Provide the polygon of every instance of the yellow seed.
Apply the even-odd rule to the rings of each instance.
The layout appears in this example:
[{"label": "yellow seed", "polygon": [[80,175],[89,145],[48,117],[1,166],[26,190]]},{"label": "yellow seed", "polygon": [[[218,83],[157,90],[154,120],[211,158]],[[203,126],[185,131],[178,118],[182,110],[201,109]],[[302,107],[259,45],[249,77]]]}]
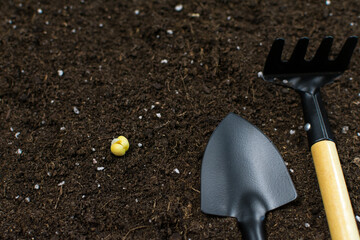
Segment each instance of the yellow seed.
[{"label": "yellow seed", "polygon": [[111,147],[111,151],[114,155],[118,156],[122,156],[126,154],[125,153],[129,148],[129,143],[127,139],[123,136],[119,136],[119,137],[113,140],[112,139]]},{"label": "yellow seed", "polygon": [[118,143],[122,145],[125,149],[126,152],[129,148],[129,143],[128,139],[123,136],[119,136],[118,139],[119,140]]}]

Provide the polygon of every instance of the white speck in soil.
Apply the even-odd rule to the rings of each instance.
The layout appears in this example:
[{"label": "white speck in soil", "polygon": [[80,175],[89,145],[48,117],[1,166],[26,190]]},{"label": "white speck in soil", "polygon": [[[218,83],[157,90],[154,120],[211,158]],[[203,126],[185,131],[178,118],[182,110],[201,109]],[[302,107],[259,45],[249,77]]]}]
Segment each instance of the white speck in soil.
[{"label": "white speck in soil", "polygon": [[10,127],[10,131],[13,132],[14,131],[13,127]]},{"label": "white speck in soil", "polygon": [[51,176],[51,172],[47,172],[47,175],[50,177]]},{"label": "white speck in soil", "polygon": [[15,134],[15,138],[18,138],[20,134],[20,132],[18,132]]},{"label": "white speck in soil", "polygon": [[102,186],[98,183],[97,182],[97,187],[100,188]]},{"label": "white speck in soil", "polygon": [[290,172],[293,173],[294,173],[294,170],[293,169],[289,169]]},{"label": "white speck in soil", "polygon": [[330,0],[326,0],[325,3],[326,5],[330,5],[331,3],[331,1]]},{"label": "white speck in soil", "polygon": [[349,126],[343,126],[342,129],[342,133],[346,134],[348,131],[349,130]]},{"label": "white speck in soil", "polygon": [[260,73],[259,71],[257,75],[258,77],[259,78],[263,78],[263,74],[260,70]]},{"label": "white speck in soil", "polygon": [[263,45],[261,41],[259,44],[259,46],[262,46]]},{"label": "white speck in soil", "polygon": [[228,16],[227,19],[228,21],[231,20],[231,16]]},{"label": "white speck in soil", "polygon": [[175,94],[179,94],[179,91],[177,90],[175,90]]},{"label": "white speck in soil", "polygon": [[103,23],[100,23],[99,26],[101,28],[104,26]]},{"label": "white speck in soil", "polygon": [[178,174],[180,174],[180,172],[178,168],[176,168],[172,171]]},{"label": "white speck in soil", "polygon": [[139,15],[140,12],[137,8],[134,12],[135,15]]},{"label": "white speck in soil", "polygon": [[143,117],[141,116],[139,116],[140,121]]},{"label": "white speck in soil", "polygon": [[352,22],[351,21],[350,26],[354,26],[355,24],[356,23]]},{"label": "white speck in soil", "polygon": [[52,105],[55,101],[53,100],[52,100],[50,101]]},{"label": "white speck in soil", "polygon": [[49,25],[49,21],[45,21],[45,24],[48,25]]},{"label": "white speck in soil", "polygon": [[156,116],[159,118],[161,118],[161,113],[156,113]]},{"label": "white speck in soil", "polygon": [[190,63],[193,64],[194,62],[194,60],[191,60]]},{"label": "white speck in soil", "polygon": [[310,224],[308,223],[306,223],[304,224],[306,228],[309,228],[310,226]]},{"label": "white speck in soil", "polygon": [[20,196],[18,194],[15,198],[15,199],[19,199]]},{"label": "white speck in soil", "polygon": [[13,29],[16,29],[18,27],[15,25],[13,25]]},{"label": "white speck in soil", "polygon": [[42,14],[43,12],[44,11],[40,8],[36,10],[38,11],[37,12],[38,14]]},{"label": "white speck in soil", "polygon": [[59,183],[58,186],[63,186],[65,183],[65,181],[63,181]]},{"label": "white speck in soil", "polygon": [[74,164],[77,166],[81,165],[77,162]]},{"label": "white speck in soil", "polygon": [[59,77],[63,76],[64,73],[63,70],[59,69],[61,70],[56,71],[58,72],[58,76],[61,76]]},{"label": "white speck in soil", "polygon": [[237,46],[236,49],[239,50],[240,50],[240,46]]},{"label": "white speck in soil", "polygon": [[360,132],[359,133],[358,131],[357,136],[360,137]]},{"label": "white speck in soil", "polygon": [[97,164],[97,161],[94,157],[92,161],[94,163],[92,164]]},{"label": "white speck in soil", "polygon": [[289,132],[291,136],[292,135],[295,134],[296,131],[291,129]]},{"label": "white speck in soil", "polygon": [[61,131],[63,131],[67,129],[65,127],[61,127],[60,130]]},{"label": "white speck in soil", "polygon": [[40,188],[39,184],[36,184],[34,187],[34,189],[38,190]]},{"label": "white speck in soil", "polygon": [[15,152],[20,155],[22,154],[22,150],[20,149],[19,149]]},{"label": "white speck in soil", "polygon": [[167,34],[172,35],[173,34],[173,30],[169,29],[168,31],[167,29]]},{"label": "white speck in soil", "polygon": [[104,167],[97,167],[97,171],[101,171],[105,169]]},{"label": "white speck in soil", "polygon": [[351,77],[348,79],[351,81],[354,79]]},{"label": "white speck in soil", "polygon": [[30,197],[27,197],[25,198],[26,202],[30,202]]},{"label": "white speck in soil", "polygon": [[160,35],[155,35],[157,36],[155,37],[159,39],[160,37]]},{"label": "white speck in soil", "polygon": [[167,64],[168,62],[168,60],[166,59],[162,59],[161,62],[163,64]]},{"label": "white speck in soil", "polygon": [[137,203],[140,201],[136,198],[135,201]]},{"label": "white speck in soil", "polygon": [[183,10],[183,5],[181,4],[179,4],[175,6],[175,11],[179,12]]},{"label": "white speck in soil", "polygon": [[78,115],[80,112],[77,107],[73,107],[73,109],[74,113]]},{"label": "white speck in soil", "polygon": [[94,153],[96,150],[95,148],[91,148],[91,149]]},{"label": "white speck in soil", "polygon": [[87,195],[82,195],[82,198],[85,198],[86,196]]},{"label": "white speck in soil", "polygon": [[151,109],[154,109],[155,107],[155,105],[151,105]]},{"label": "white speck in soil", "polygon": [[71,33],[72,31],[72,33],[76,33],[76,29],[72,29]]},{"label": "white speck in soil", "polygon": [[360,222],[360,218],[357,214],[355,217],[358,222]]},{"label": "white speck in soil", "polygon": [[138,147],[142,147],[143,146],[142,143],[138,143]]},{"label": "white speck in soil", "polygon": [[284,161],[285,165],[288,166],[288,162]]}]

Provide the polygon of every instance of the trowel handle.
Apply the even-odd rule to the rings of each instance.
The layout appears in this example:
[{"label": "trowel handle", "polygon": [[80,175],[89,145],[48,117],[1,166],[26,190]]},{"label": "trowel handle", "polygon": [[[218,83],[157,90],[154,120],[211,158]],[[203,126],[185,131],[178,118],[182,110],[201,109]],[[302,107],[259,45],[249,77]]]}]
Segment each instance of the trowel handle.
[{"label": "trowel handle", "polygon": [[265,235],[264,222],[265,216],[258,218],[252,218],[245,222],[238,222],[240,230],[242,235],[242,239],[247,240],[265,240]]},{"label": "trowel handle", "polygon": [[333,141],[326,140],[315,143],[311,147],[311,151],[314,162],[321,193],[332,240],[359,240],[359,234],[354,216],[354,214],[347,189],[338,154],[335,143]]}]

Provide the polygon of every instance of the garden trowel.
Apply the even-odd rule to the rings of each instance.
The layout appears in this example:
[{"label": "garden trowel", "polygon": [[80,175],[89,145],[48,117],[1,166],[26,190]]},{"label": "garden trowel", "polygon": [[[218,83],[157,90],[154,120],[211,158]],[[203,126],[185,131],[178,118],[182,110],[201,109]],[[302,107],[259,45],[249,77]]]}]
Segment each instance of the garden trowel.
[{"label": "garden trowel", "polygon": [[203,157],[201,173],[201,209],[204,213],[221,216],[228,216],[237,218],[244,239],[253,240],[265,239],[264,222],[265,216],[267,212],[286,204],[296,198],[297,194],[287,169],[279,152],[270,140],[256,127],[236,114],[230,113],[219,125],[215,130],[210,138]]}]

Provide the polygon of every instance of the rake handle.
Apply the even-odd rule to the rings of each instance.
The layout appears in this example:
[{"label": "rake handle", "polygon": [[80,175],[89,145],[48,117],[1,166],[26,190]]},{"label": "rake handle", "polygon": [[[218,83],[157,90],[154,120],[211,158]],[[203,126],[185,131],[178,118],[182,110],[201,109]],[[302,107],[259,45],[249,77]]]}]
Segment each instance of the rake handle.
[{"label": "rake handle", "polygon": [[359,234],[350,200],[345,181],[339,159],[338,153],[334,142],[327,140],[323,140],[312,145],[311,151],[319,184],[328,223],[332,240],[359,240]]},{"label": "rake handle", "polygon": [[[320,189],[329,228],[331,236],[333,240],[359,240],[359,234],[346,185],[334,139],[330,126],[325,108],[324,108],[319,89],[315,88],[311,91],[300,92],[304,112],[305,128],[307,132],[309,144],[310,145]],[[317,82],[313,79],[312,81]]]}]

